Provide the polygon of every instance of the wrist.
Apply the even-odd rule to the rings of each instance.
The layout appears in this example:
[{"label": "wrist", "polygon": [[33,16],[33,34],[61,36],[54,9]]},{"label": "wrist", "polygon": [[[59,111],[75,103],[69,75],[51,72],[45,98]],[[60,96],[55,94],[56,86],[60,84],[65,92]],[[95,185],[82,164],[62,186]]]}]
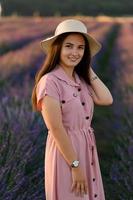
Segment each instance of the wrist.
[{"label": "wrist", "polygon": [[79,165],[79,160],[73,160],[70,166],[72,167],[70,168],[77,168]]},{"label": "wrist", "polygon": [[92,82],[97,79],[99,78],[95,75],[94,76],[90,78],[90,82]]},{"label": "wrist", "polygon": [[93,71],[91,67],[90,68],[89,75],[90,79],[90,83],[91,82],[97,79],[98,77],[94,71]]}]

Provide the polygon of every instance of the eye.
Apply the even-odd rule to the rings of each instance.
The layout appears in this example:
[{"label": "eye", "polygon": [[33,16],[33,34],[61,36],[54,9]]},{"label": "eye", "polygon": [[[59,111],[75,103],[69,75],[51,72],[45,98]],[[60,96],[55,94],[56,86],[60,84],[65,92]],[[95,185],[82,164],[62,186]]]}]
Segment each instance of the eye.
[{"label": "eye", "polygon": [[79,46],[79,49],[83,49],[84,51],[84,46]]},{"label": "eye", "polygon": [[71,45],[65,45],[65,47],[69,48],[73,48],[72,47]]}]

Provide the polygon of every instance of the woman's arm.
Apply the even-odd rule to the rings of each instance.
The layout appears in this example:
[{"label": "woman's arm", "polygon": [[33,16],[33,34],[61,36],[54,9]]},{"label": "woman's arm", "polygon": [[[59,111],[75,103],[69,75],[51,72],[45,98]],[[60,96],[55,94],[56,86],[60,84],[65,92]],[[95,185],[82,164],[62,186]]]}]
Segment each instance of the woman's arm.
[{"label": "woman's arm", "polygon": [[[60,104],[58,101],[53,98],[49,96],[45,96],[42,101],[42,114],[45,121],[47,128],[50,130],[50,134],[54,137],[55,143],[60,152],[69,165],[70,166],[71,165],[73,160],[79,160],[73,148],[70,138],[69,138],[65,129],[63,126],[62,119],[62,115],[61,111]],[[71,192],[75,192],[77,197],[77,195],[79,195],[83,196],[83,195],[88,193],[88,186],[86,174],[85,172],[80,165],[76,168],[71,168],[72,179]]]},{"label": "woman's arm", "polygon": [[[63,126],[62,121],[62,117],[60,105],[58,101],[49,96],[45,96],[42,101],[42,114],[45,121],[47,127],[50,131],[50,134],[54,137],[55,143],[60,152],[69,165],[70,166],[73,160],[78,160],[76,153],[73,148],[71,141],[68,136],[64,127]],[[77,168],[71,168],[72,176],[72,181],[71,192],[76,192],[79,196],[79,194],[84,195],[82,194],[87,194],[88,190],[88,186],[87,181],[85,174],[85,173],[80,166]]]},{"label": "woman's arm", "polygon": [[90,74],[91,86],[93,90],[92,91],[92,97],[94,101],[95,104],[100,105],[109,105],[113,103],[113,98],[109,90],[105,85],[96,74],[93,70],[94,69],[90,68]]},{"label": "woman's arm", "polygon": [[54,138],[55,142],[59,150],[69,165],[69,166],[71,165],[73,160],[78,160],[76,153],[74,150],[71,142],[62,123],[62,117],[61,112],[60,105],[58,101],[49,96],[45,96],[42,101],[42,115],[46,124],[47,127],[50,131],[50,135],[51,133]]}]

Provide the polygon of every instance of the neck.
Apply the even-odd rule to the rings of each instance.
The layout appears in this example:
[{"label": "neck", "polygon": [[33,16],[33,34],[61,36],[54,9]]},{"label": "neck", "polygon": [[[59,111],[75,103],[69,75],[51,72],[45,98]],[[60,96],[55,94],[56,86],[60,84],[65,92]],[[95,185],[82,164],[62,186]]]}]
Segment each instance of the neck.
[{"label": "neck", "polygon": [[69,68],[62,65],[60,65],[68,76],[70,76],[68,77],[74,81],[77,81],[75,79],[74,72],[74,68]]}]

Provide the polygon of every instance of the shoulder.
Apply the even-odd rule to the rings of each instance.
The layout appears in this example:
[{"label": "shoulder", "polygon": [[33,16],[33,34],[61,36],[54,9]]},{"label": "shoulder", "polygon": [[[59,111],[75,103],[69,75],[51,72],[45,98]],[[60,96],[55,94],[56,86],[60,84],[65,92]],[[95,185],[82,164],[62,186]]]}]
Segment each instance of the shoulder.
[{"label": "shoulder", "polygon": [[48,85],[46,84],[50,85],[48,84],[53,84],[57,85],[57,81],[58,82],[56,77],[54,76],[53,72],[50,72],[46,74],[41,77],[38,83],[38,85]]},{"label": "shoulder", "polygon": [[54,72],[49,72],[47,73],[41,77],[40,81],[52,80],[56,80],[56,78],[53,73]]},{"label": "shoulder", "polygon": [[54,89],[58,88],[55,86],[57,85],[56,82],[56,77],[52,74],[54,73],[51,72],[44,74],[40,79],[37,84],[36,90],[37,88],[37,94],[38,92],[38,91],[42,91],[46,89],[56,88]]},{"label": "shoulder", "polygon": [[56,83],[56,78],[51,74],[53,73],[48,73],[42,76],[37,84],[36,90],[37,102],[37,106],[40,111],[41,107],[41,101],[43,98],[44,97],[47,95],[52,97],[59,101],[60,97],[60,92]]}]

